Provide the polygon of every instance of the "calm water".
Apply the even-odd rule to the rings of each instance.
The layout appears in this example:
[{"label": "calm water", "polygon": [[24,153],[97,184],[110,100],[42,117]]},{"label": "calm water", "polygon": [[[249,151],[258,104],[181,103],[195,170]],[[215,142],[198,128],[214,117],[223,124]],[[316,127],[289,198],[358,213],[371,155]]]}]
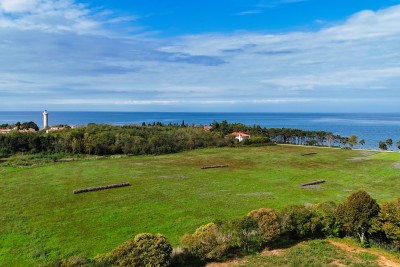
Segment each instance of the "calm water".
[{"label": "calm water", "polygon": [[[269,128],[275,127],[282,128],[297,128],[305,130],[321,130],[328,131],[344,136],[357,135],[361,139],[365,139],[367,148],[377,148],[377,143],[382,140],[392,138],[395,143],[400,140],[400,113],[396,114],[334,114],[274,113],[172,113],[150,112],[146,113],[132,112],[53,112],[49,111],[49,125],[59,124],[84,125],[91,123],[104,123],[116,125],[151,123],[156,121],[164,123],[181,123],[183,119],[186,124],[208,125],[215,120],[218,121],[226,120],[231,123],[236,122],[240,122],[249,125],[257,124]],[[33,121],[40,126],[43,126],[42,117],[42,112],[0,112],[0,124],[6,123],[10,124],[18,122]]]}]

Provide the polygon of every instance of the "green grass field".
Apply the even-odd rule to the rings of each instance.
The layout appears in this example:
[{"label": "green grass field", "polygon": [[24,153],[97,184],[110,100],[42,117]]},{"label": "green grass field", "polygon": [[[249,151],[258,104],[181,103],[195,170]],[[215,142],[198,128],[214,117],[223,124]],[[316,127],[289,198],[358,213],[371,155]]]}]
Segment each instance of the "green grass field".
[{"label": "green grass field", "polygon": [[[191,151],[178,154],[57,163],[25,168],[12,168],[0,167],[0,266],[31,266],[74,255],[90,257],[107,252],[139,232],[164,233],[175,247],[184,233],[194,231],[198,226],[218,219],[233,218],[245,215],[251,210],[263,207],[282,208],[292,204],[314,203],[324,201],[342,201],[355,190],[364,189],[380,202],[400,198],[400,169],[394,168],[394,164],[400,161],[400,153],[383,153],[368,155],[361,151],[289,146],[222,148]],[[73,195],[72,190],[130,181],[130,187]],[[300,189],[299,184],[320,179],[327,180],[320,188]],[[201,166],[227,164],[228,168],[202,170]],[[317,155],[301,156],[310,152],[317,152]]]},{"label": "green grass field", "polygon": [[[312,240],[310,241],[305,241],[294,245],[288,248],[269,251],[256,255],[248,256],[241,260],[242,262],[235,266],[252,267],[276,267],[285,266],[296,267],[300,266],[315,267],[341,266],[364,267],[375,267],[382,266],[381,262],[378,261],[378,256],[375,255],[368,252],[357,251],[357,245],[353,251],[347,251],[336,246],[325,240]],[[390,263],[396,264],[398,262],[388,256],[387,255],[385,263],[389,263],[390,264],[385,266],[391,266]],[[377,255],[386,255],[381,252]]]}]

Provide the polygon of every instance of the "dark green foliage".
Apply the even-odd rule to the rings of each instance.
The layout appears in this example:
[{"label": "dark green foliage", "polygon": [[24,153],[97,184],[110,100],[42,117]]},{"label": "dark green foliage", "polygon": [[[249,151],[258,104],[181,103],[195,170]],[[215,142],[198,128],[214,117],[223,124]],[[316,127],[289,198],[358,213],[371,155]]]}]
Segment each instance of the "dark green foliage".
[{"label": "dark green foliage", "polygon": [[100,266],[120,266],[143,267],[160,267],[169,266],[171,258],[172,247],[164,236],[160,234],[151,234],[145,233],[135,236],[133,240],[129,240],[109,253],[103,256],[98,256],[96,260]]},{"label": "dark green foliage", "polygon": [[[71,129],[67,127],[61,131],[46,132],[21,133],[17,131],[0,136],[0,151],[4,153],[15,154],[19,152],[34,153],[43,153],[91,154],[98,155],[125,154],[137,155],[173,153],[188,150],[209,147],[220,147],[225,146],[276,143],[328,146],[332,146],[344,139],[329,132],[319,131],[306,131],[295,129],[266,129],[257,125],[249,126],[239,123],[229,124],[226,120],[220,123],[214,122],[212,131],[208,132],[201,127],[188,127],[185,123],[166,126],[158,122],[151,126],[143,124],[142,126],[132,125],[120,126],[89,124],[85,127]],[[235,138],[230,138],[226,135],[236,131],[241,131],[250,133],[253,138],[239,144]],[[38,131],[38,126],[31,122],[17,125],[21,130],[31,126]]]},{"label": "dark green foliage", "polygon": [[367,192],[360,190],[350,195],[344,203],[339,205],[337,209],[337,221],[341,223],[344,227],[345,231],[355,233],[359,238],[362,245],[368,244],[368,238],[367,234],[369,229],[371,228],[372,220],[379,212],[379,206],[376,201]]},{"label": "dark green foliage", "polygon": [[310,209],[309,209],[303,205],[294,205],[284,209],[281,215],[282,221],[282,228],[283,232],[288,234],[292,238],[298,239],[312,236],[313,232],[312,222],[313,214]]},{"label": "dark green foliage", "polygon": [[383,234],[385,238],[384,239],[389,241],[398,250],[400,250],[400,199],[397,199],[396,201],[383,203],[380,208],[380,210],[377,217],[373,218],[372,226],[370,232],[375,235],[379,237]]},{"label": "dark green foliage", "polygon": [[382,141],[380,141],[379,144],[379,148],[382,150],[387,150],[388,148],[387,143]]},{"label": "dark green foliage", "polygon": [[393,144],[393,140],[391,139],[387,139],[385,143],[386,143],[387,147],[390,148]]},{"label": "dark green foliage", "polygon": [[339,236],[340,226],[337,222],[335,217],[337,205],[332,202],[324,202],[313,205],[311,209],[313,215],[311,220],[312,222],[312,232],[316,235],[320,235],[326,237],[335,237]]},{"label": "dark green foliage", "polygon": [[258,230],[258,225],[257,221],[253,218],[249,216],[245,216],[245,217],[233,222],[237,232],[237,239],[236,244],[240,247],[245,251],[258,251],[260,248],[262,239],[260,234]]}]

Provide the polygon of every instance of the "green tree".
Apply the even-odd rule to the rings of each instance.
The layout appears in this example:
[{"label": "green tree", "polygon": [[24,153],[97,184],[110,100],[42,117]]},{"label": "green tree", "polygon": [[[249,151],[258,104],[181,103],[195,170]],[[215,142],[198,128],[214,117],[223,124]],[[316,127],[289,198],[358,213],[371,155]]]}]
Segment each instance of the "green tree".
[{"label": "green tree", "polygon": [[352,147],[358,143],[357,140],[357,136],[355,135],[351,135],[348,140],[347,143],[348,143],[350,147]]},{"label": "green tree", "polygon": [[337,207],[335,203],[331,202],[322,202],[312,206],[311,210],[313,214],[311,220],[311,229],[313,233],[317,235],[321,235],[326,237],[333,236],[338,236],[340,229],[339,225],[336,220],[335,213]]},{"label": "green tree", "polygon": [[380,141],[379,144],[379,148],[382,150],[387,150],[388,148],[386,142]]},{"label": "green tree", "polygon": [[387,139],[386,142],[387,147],[390,149],[390,148],[393,144],[393,140],[391,139]]},{"label": "green tree", "polygon": [[237,232],[239,237],[240,243],[241,248],[245,251],[257,251],[261,246],[261,237],[258,231],[258,225],[257,221],[253,218],[249,216],[246,216],[234,222],[237,228]]},{"label": "green tree", "polygon": [[371,228],[372,220],[379,212],[379,206],[376,201],[366,191],[360,190],[350,195],[344,203],[339,205],[337,209],[337,219],[343,226],[346,231],[356,234],[359,238],[362,245],[368,245],[368,238],[367,234],[370,228]]},{"label": "green tree", "polygon": [[360,145],[363,146],[365,145],[365,140],[363,139],[362,138],[359,142]]},{"label": "green tree", "polygon": [[400,142],[399,140],[396,144],[398,148],[399,150],[400,148]]},{"label": "green tree", "polygon": [[397,248],[395,249],[400,249],[400,198],[392,202],[382,203],[379,214],[373,220],[371,231],[372,234],[378,234],[383,233],[388,240]]},{"label": "green tree", "polygon": [[312,212],[308,208],[303,205],[295,205],[287,207],[283,210],[282,217],[282,227],[284,232],[288,234],[293,238],[301,238],[308,237],[312,235],[312,225],[311,220],[313,216]]}]

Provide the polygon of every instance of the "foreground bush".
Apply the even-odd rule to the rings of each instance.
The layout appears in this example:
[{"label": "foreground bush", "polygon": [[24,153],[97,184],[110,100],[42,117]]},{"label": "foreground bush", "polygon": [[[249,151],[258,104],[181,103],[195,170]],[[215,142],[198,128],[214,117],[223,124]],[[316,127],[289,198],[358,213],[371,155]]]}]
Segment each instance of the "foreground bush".
[{"label": "foreground bush", "polygon": [[208,224],[200,227],[192,234],[186,234],[182,237],[181,242],[182,247],[188,251],[191,254],[198,257],[203,260],[222,260],[226,255],[229,248],[229,244],[228,241],[221,232],[217,225],[213,223]]},{"label": "foreground bush", "polygon": [[373,234],[383,234],[386,240],[393,244],[393,245],[396,250],[400,250],[400,198],[392,202],[383,203],[377,217],[373,218],[371,232]]},{"label": "foreground bush", "polygon": [[248,216],[253,218],[257,223],[258,225],[258,230],[263,242],[266,243],[270,242],[274,240],[279,237],[281,231],[281,227],[278,215],[275,211],[271,209],[262,208],[260,209],[251,211],[248,215]]},{"label": "foreground bush", "polygon": [[336,220],[335,215],[336,217],[336,211],[337,205],[332,202],[321,202],[323,203],[318,203],[312,206],[311,211],[313,214],[311,220],[311,229],[314,234],[318,236],[319,235],[325,237],[338,237],[340,230],[340,224]]},{"label": "foreground bush", "polygon": [[135,236],[133,240],[129,240],[124,243],[106,255],[97,257],[98,266],[117,266],[148,267],[158,267],[169,266],[171,257],[172,248],[165,237],[160,234],[151,234],[146,233]]},{"label": "foreground bush", "polygon": [[303,205],[293,205],[295,206],[290,206],[285,209],[282,213],[282,229],[284,233],[288,234],[291,238],[298,239],[312,236],[313,231],[312,224],[312,219],[313,215],[310,209],[309,209]]}]

